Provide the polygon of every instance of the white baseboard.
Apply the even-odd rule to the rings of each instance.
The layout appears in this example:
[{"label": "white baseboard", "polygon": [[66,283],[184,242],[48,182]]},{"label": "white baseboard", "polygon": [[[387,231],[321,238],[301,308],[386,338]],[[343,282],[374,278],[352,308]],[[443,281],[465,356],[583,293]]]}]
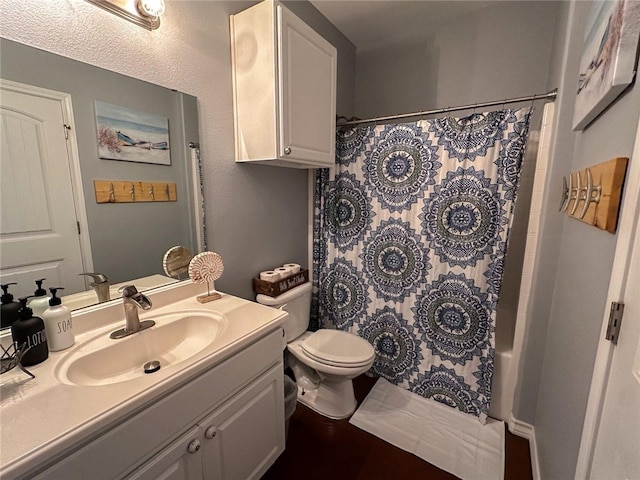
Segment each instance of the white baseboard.
[{"label": "white baseboard", "polygon": [[516,435],[527,439],[529,442],[531,461],[532,475],[534,480],[541,480],[538,458],[538,452],[534,426],[514,418],[512,411],[509,416],[508,427],[510,432]]}]

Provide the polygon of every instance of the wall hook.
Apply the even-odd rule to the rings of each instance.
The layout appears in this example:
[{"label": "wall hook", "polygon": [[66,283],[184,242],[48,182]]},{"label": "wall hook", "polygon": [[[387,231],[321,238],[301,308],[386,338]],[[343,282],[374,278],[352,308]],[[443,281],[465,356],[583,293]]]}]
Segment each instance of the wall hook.
[{"label": "wall hook", "polygon": [[569,193],[572,187],[572,178],[570,174],[569,179],[569,184],[567,184],[567,177],[563,175],[563,183],[561,203],[559,211],[561,212],[565,212],[568,206],[569,202]]},{"label": "wall hook", "polygon": [[573,206],[570,212],[570,215],[574,215],[580,200],[580,195],[582,190],[581,177],[580,172],[576,172],[576,187],[572,188],[570,195],[570,200],[574,200]]},{"label": "wall hook", "polygon": [[149,188],[149,195],[152,201],[155,201],[154,188],[152,183]]},{"label": "wall hook", "polygon": [[595,203],[597,205],[600,201],[602,189],[601,185],[594,186],[591,172],[589,168],[586,169],[587,185],[583,190],[584,194],[581,196],[584,201],[583,209],[579,215],[579,218],[583,219],[591,203]]},{"label": "wall hook", "polygon": [[109,202],[113,203],[114,202],[116,201],[115,195],[115,191],[113,183],[110,183],[108,195],[109,195]]},{"label": "wall hook", "polygon": [[129,193],[132,201],[135,201],[135,190],[134,185],[135,184],[131,183]]}]

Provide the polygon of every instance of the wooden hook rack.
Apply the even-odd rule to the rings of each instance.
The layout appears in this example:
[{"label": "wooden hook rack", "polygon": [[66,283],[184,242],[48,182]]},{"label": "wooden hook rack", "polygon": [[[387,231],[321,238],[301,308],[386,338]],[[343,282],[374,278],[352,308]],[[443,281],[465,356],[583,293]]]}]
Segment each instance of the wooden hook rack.
[{"label": "wooden hook rack", "polygon": [[110,203],[156,202],[173,202],[177,201],[177,196],[176,183],[170,182],[153,182],[131,181],[99,180],[94,180],[94,187],[96,200],[97,204]]},{"label": "wooden hook rack", "polygon": [[563,178],[562,204],[559,211],[567,213],[571,217],[611,233],[615,233],[617,226],[617,222],[622,190],[628,161],[627,157],[619,157],[570,174],[567,182],[567,177]]}]

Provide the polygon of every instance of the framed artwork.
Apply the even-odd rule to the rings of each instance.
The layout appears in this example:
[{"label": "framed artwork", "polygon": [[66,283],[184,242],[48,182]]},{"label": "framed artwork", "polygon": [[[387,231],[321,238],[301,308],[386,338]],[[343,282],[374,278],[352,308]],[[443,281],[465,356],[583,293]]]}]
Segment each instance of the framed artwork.
[{"label": "framed artwork", "polygon": [[170,156],[168,118],[160,116],[137,111],[126,107],[95,101],[95,107],[97,127],[97,140],[100,159],[117,160],[165,165],[171,165]]},{"label": "framed artwork", "polygon": [[632,0],[599,1],[593,4],[590,21],[587,26],[581,60],[573,124],[573,130],[580,130],[584,128],[604,110],[634,79],[640,28],[640,2]]}]

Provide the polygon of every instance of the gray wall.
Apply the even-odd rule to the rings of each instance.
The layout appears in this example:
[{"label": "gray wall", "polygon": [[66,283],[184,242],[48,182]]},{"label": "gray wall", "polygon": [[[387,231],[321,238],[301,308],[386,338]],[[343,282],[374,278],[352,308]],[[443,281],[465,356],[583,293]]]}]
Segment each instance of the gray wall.
[{"label": "gray wall", "polygon": [[584,29],[589,17],[590,2],[579,2],[563,4],[555,49],[563,55],[555,55],[550,70],[550,81],[557,81],[562,91],[557,103],[557,127],[550,174],[548,180],[551,194],[546,203],[540,242],[541,256],[534,280],[532,315],[527,333],[520,385],[515,408],[516,417],[535,425],[541,477],[545,479],[573,479],[597,346],[606,302],[616,240],[615,236],[558,213],[561,176],[617,156],[631,157],[640,109],[640,88],[632,86],[582,132],[573,132],[571,128]]},{"label": "gray wall", "polygon": [[[196,99],[187,95],[7,40],[0,38],[2,78],[71,94],[88,224],[80,227],[89,229],[94,271],[104,273],[113,284],[157,273],[163,273],[162,258],[167,249],[175,245],[183,245],[193,251],[195,245],[190,227],[191,213],[189,186],[186,176],[188,141],[198,141]],[[98,100],[169,118],[171,166],[165,166],[99,159],[96,138],[96,123],[94,103]],[[146,203],[96,204],[93,180],[117,180],[175,182],[177,189],[177,202]],[[185,124],[182,120],[184,102],[191,105],[191,120]]]},{"label": "gray wall", "polygon": [[409,112],[432,108],[466,104],[543,92],[546,87],[547,73],[555,25],[557,2],[502,2],[449,20],[438,28],[430,29],[419,39],[381,49],[358,51],[356,79],[356,115],[363,117]]}]

